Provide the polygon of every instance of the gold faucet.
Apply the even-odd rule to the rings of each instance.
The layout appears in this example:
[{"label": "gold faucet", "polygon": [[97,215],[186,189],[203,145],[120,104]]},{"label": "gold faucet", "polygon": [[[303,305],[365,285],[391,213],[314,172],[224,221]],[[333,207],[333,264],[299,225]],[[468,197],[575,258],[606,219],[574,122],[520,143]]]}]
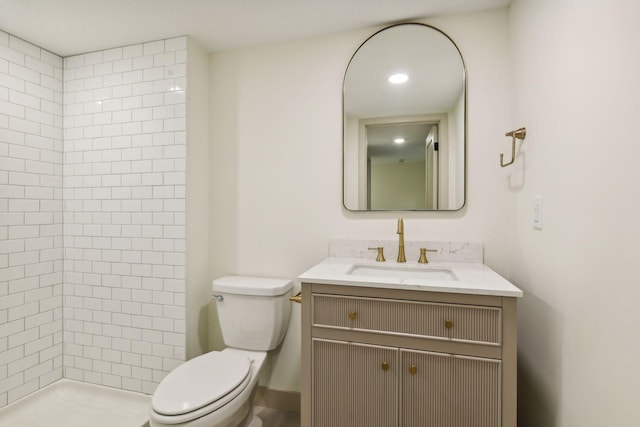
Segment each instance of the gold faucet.
[{"label": "gold faucet", "polygon": [[399,217],[398,222],[397,229],[397,233],[399,236],[399,247],[397,261],[398,263],[402,263],[406,262],[406,260],[404,248],[404,228],[403,219]]}]

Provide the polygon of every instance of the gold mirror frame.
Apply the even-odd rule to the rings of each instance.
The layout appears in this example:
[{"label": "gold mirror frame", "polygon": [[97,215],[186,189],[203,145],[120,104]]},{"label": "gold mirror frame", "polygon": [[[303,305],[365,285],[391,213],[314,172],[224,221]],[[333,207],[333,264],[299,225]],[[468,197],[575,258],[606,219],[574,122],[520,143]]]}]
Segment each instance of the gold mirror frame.
[{"label": "gold mirror frame", "polygon": [[[464,207],[467,195],[467,85],[466,67],[461,52],[453,40],[442,31],[430,25],[419,23],[404,23],[390,26],[380,30],[369,37],[360,45],[351,58],[345,72],[343,84],[343,206],[350,211],[456,211]],[[349,90],[347,86],[354,79],[349,73],[353,68],[356,58],[383,36],[387,38],[396,36],[393,32],[399,29],[408,32],[422,33],[429,42],[448,50],[447,55],[460,64],[451,64],[457,68],[446,81],[458,79],[459,92],[453,94],[462,105],[457,108],[456,114],[451,115],[449,111],[425,111],[406,113],[402,110],[389,109],[389,113],[370,112],[361,116],[347,116]],[[375,135],[374,131],[385,130],[381,128],[387,125],[391,129],[425,124],[427,129],[432,129],[431,140],[434,144],[430,155],[428,140],[425,146],[425,166],[419,166],[418,172],[425,171],[425,190],[418,189],[418,199],[421,197],[419,191],[424,191],[424,206],[422,200],[417,200],[414,207],[401,204],[381,207],[372,206],[371,182],[380,182],[380,178],[372,177],[372,172],[368,135]],[[383,192],[379,198],[390,202],[405,189],[407,185],[395,185],[391,183],[385,197]],[[431,48],[420,41],[412,48],[423,50],[429,54]],[[393,51],[402,51],[404,46],[396,46]],[[429,184],[429,175],[438,184]],[[389,40],[385,40],[383,44],[390,44]],[[420,72],[419,77],[428,74]],[[357,145],[353,135],[357,135]],[[427,164],[430,160],[431,155],[431,167]],[[394,164],[392,168],[399,169]]]}]

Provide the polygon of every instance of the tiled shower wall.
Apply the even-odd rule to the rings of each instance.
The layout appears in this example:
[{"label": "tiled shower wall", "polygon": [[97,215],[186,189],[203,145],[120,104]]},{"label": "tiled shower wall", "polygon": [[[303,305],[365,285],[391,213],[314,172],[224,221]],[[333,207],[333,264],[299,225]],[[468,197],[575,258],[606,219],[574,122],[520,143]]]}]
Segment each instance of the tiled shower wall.
[{"label": "tiled shower wall", "polygon": [[185,240],[186,82],[187,38],[182,37],[85,54],[64,59],[64,287],[64,377],[152,394],[160,379],[185,359]]},{"label": "tiled shower wall", "polygon": [[64,59],[0,31],[0,407],[63,377],[152,394],[159,381],[185,358],[185,191],[186,119],[185,108],[187,37],[183,37],[90,53]]},{"label": "tiled shower wall", "polygon": [[62,281],[63,277],[62,224],[62,84],[62,58],[0,31],[0,407],[38,389],[62,376]]}]

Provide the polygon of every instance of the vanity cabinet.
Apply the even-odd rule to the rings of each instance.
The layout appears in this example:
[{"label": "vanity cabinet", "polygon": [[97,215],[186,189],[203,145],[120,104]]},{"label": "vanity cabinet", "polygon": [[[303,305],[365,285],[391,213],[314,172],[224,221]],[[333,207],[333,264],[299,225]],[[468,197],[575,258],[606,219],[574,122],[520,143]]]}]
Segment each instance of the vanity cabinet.
[{"label": "vanity cabinet", "polygon": [[361,427],[516,427],[516,300],[511,297],[461,294],[307,283],[302,282],[302,427],[333,427],[338,426]]}]

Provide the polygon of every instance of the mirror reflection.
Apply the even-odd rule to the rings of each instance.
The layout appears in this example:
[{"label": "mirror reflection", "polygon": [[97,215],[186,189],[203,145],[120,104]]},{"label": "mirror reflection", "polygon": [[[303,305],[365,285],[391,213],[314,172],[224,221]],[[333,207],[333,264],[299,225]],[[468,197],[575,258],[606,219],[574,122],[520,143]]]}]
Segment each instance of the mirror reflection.
[{"label": "mirror reflection", "polygon": [[375,34],[362,44],[351,59],[345,75],[343,104],[344,116],[343,154],[344,158],[343,183],[344,206],[350,210],[457,210],[463,206],[465,197],[466,83],[463,60],[455,44],[441,31],[423,24],[400,24],[385,29]]}]

